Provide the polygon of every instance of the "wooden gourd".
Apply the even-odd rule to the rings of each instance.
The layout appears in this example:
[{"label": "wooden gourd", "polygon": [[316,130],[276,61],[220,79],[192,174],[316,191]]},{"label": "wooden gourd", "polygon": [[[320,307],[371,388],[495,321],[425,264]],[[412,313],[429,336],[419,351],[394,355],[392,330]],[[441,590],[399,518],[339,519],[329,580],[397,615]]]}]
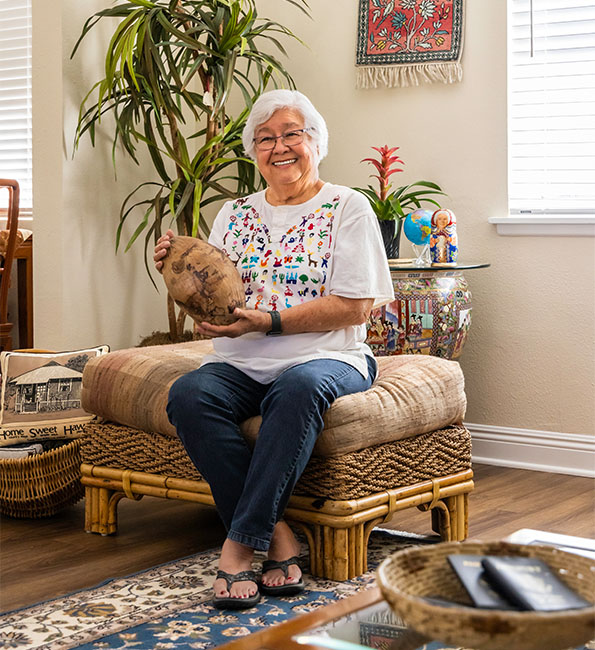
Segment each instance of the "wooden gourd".
[{"label": "wooden gourd", "polygon": [[171,245],[163,261],[162,274],[169,293],[179,307],[198,323],[205,322],[216,325],[228,325],[238,320],[232,313],[237,308],[245,307],[245,295],[242,281],[237,269],[225,253],[208,243],[193,237],[177,236],[171,239]]}]

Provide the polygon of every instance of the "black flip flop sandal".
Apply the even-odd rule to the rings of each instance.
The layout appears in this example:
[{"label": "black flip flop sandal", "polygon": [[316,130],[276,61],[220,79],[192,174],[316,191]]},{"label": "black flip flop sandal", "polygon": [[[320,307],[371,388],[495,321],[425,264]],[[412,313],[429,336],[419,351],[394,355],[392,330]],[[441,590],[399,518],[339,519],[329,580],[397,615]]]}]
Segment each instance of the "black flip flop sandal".
[{"label": "black flip flop sandal", "polygon": [[[261,581],[259,584],[260,591],[264,594],[272,596],[287,596],[296,594],[302,592],[305,587],[302,577],[299,582],[273,586],[267,586]],[[297,565],[301,569],[298,556],[295,556],[283,561],[264,560],[262,567],[262,574],[274,569],[281,569],[287,579],[288,575],[288,567],[291,565]]]},{"label": "black flip flop sandal", "polygon": [[[248,609],[258,604],[261,598],[261,594],[258,590],[254,595],[247,598],[241,598],[228,596],[224,597],[213,596],[212,602],[215,607],[219,609]],[[235,574],[231,574],[218,569],[216,579],[225,579],[227,586],[229,592],[233,583],[243,581],[253,581],[258,587],[258,581],[255,572],[251,570],[243,571]]]}]

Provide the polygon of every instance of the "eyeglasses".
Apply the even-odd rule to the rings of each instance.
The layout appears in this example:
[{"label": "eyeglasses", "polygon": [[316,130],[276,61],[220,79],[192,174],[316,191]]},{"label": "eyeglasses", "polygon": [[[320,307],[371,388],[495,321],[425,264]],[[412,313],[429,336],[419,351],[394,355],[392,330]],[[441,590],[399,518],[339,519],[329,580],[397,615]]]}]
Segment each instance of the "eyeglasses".
[{"label": "eyeglasses", "polygon": [[253,141],[257,150],[263,151],[272,150],[276,146],[276,142],[279,138],[285,146],[291,147],[302,143],[305,133],[313,129],[313,127],[302,128],[304,129],[293,130],[277,136],[266,136],[254,138]]}]

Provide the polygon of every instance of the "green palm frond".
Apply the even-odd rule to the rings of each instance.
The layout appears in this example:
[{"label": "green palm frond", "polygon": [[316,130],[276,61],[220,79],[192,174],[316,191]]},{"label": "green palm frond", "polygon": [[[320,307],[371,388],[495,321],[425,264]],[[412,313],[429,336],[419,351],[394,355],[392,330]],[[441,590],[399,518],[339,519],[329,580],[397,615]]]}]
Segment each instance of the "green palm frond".
[{"label": "green palm frond", "polygon": [[[248,108],[233,118],[226,109],[229,98],[236,88],[249,108],[268,85],[295,87],[291,76],[274,53],[286,54],[281,38],[299,40],[288,28],[275,21],[258,18],[255,0],[122,0],[116,5],[98,12],[86,20],[71,56],[75,55],[87,35],[102,19],[118,19],[105,55],[104,78],[95,83],[81,103],[75,138],[75,150],[83,137],[89,137],[94,145],[97,130],[103,128],[102,118],[110,114],[114,120],[112,147],[114,167],[119,146],[133,162],[139,164],[139,146],[147,149],[155,172],[130,193],[123,203],[116,235],[116,251],[120,245],[124,226],[135,216],[139,215],[125,249],[129,249],[144,233],[145,261],[147,268],[147,251],[166,226],[175,225],[180,234],[208,236],[208,228],[202,216],[204,206],[260,189],[262,180],[253,162],[245,157],[240,137],[248,114]],[[283,0],[308,14],[309,8],[305,0]]]}]

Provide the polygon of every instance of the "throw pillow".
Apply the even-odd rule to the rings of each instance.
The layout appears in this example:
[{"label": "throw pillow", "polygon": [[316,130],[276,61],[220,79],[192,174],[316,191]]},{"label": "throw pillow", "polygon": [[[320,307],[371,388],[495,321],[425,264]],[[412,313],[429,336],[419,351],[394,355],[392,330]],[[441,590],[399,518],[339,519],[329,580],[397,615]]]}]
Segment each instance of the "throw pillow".
[{"label": "throw pillow", "polygon": [[83,370],[89,359],[109,352],[108,345],[61,353],[4,352],[0,354],[1,389],[0,432],[0,447],[18,443],[54,439],[76,438],[82,434],[85,423],[96,417],[81,409],[81,394]]}]

